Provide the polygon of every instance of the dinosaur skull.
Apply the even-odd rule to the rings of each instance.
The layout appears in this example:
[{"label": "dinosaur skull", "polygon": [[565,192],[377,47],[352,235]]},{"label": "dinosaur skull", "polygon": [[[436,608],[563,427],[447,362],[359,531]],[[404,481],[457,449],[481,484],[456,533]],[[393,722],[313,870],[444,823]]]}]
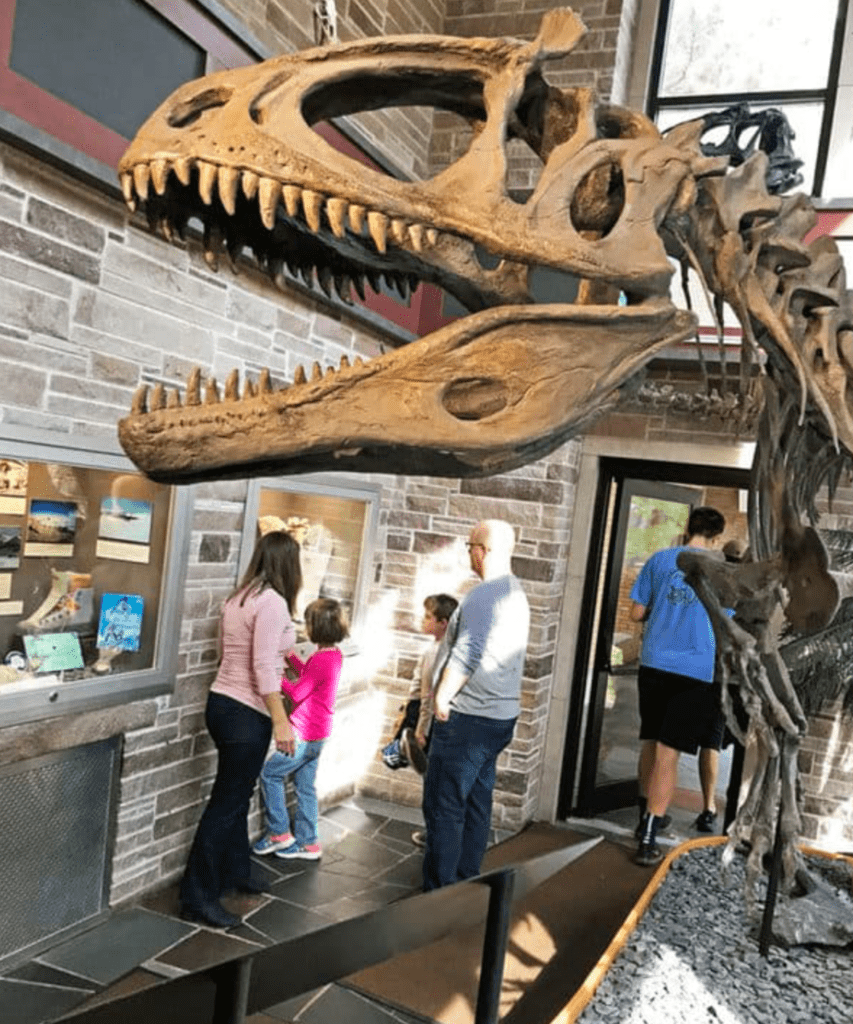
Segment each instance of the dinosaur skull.
[{"label": "dinosaur skull", "polygon": [[[280,57],[254,67],[220,72],[182,87],[151,116],[123,157],[118,172],[130,208],[143,204],[150,223],[169,237],[194,218],[203,224],[207,260],[214,265],[224,244],[232,260],[246,248],[275,280],[287,268],[346,296],[383,276],[404,291],[416,280],[431,281],[457,297],[473,314],[382,359],[307,379],[300,369],[292,386],[272,392],[266,376],[240,398],[233,375],[221,400],[215,382],[191,381],[185,397],[143,390],[120,428],[121,443],[138,466],[155,479],[172,482],[322,469],[463,475],[493,474],[547,453],[578,431],[613,402],[626,380],[659,349],[692,333],[693,315],[676,311],[667,298],[672,269],[658,230],[665,217],[691,200],[697,177],[721,172],[726,161],[704,159],[697,143],[670,145],[644,116],[596,103],[589,90],[559,90],[546,83],[541,65],[569,53],[586,30],[571,10],[548,12],[535,41],[414,37],[371,39]],[[466,155],[429,181],[395,180],[332,148],[313,127],[327,118],[404,103],[453,111],[472,122],[475,137]],[[564,273],[605,304],[533,304],[531,274],[539,266]],[[525,203],[514,200],[507,189],[507,142],[522,138],[543,163],[539,182]],[[482,266],[477,250],[490,253],[492,269]]]}]

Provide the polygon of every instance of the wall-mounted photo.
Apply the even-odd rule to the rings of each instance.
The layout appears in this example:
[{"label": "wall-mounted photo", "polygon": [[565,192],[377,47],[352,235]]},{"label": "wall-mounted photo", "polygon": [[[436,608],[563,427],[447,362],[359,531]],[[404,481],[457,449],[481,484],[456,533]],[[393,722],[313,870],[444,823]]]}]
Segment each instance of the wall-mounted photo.
[{"label": "wall-mounted photo", "polygon": [[7,570],[19,568],[22,544],[21,535],[21,528],[14,526],[0,526],[0,570]]},{"label": "wall-mounted photo", "polygon": [[118,497],[109,497],[102,500],[101,505],[99,527],[99,536],[106,539],[138,544],[148,544],[150,540],[152,507],[149,502]]},{"label": "wall-mounted photo", "polygon": [[37,556],[70,557],[73,553],[73,547],[76,530],[78,508],[76,503],[41,499],[32,499],[30,503],[24,556]]}]

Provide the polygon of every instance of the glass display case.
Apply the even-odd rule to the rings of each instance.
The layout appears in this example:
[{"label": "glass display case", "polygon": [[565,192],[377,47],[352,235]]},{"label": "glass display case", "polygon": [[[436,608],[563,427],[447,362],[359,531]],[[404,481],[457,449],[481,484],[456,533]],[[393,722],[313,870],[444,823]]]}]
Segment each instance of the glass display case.
[{"label": "glass display case", "polygon": [[165,644],[166,623],[177,626],[179,585],[186,559],[186,537],[180,555],[173,526],[178,498],[174,488],[154,483],[136,472],[125,458],[108,452],[85,451],[50,443],[0,440],[0,724],[164,691],[170,684],[169,671],[177,652],[177,636]]},{"label": "glass display case", "polygon": [[313,477],[309,480],[297,479],[265,479],[252,481],[247,499],[246,520],[240,559],[241,573],[245,570],[258,537],[269,530],[280,529],[290,531],[300,543],[303,586],[298,598],[294,616],[300,638],[304,640],[303,623],[304,609],[311,601],[321,596],[337,599],[346,608],[354,634],[364,609],[367,570],[372,560],[373,541],[378,520],[380,488],[327,477]]}]

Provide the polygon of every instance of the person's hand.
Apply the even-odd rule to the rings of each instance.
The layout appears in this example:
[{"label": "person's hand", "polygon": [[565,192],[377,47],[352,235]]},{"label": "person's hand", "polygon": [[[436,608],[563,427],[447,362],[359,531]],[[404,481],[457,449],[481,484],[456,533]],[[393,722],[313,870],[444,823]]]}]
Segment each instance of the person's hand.
[{"label": "person's hand", "polygon": [[295,752],[295,739],[291,724],[289,720],[285,718],[284,722],[275,728],[275,742],[277,751],[293,756]]},{"label": "person's hand", "polygon": [[450,709],[450,699],[444,696],[440,688],[436,692],[435,698],[434,717],[440,721],[445,722],[449,719]]}]

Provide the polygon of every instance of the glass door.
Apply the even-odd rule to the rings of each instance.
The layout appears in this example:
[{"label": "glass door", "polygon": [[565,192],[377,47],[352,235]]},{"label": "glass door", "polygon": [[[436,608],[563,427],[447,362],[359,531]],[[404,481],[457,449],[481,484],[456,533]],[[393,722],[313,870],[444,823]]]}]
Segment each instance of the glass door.
[{"label": "glass door", "polygon": [[606,490],[606,511],[600,522],[604,534],[601,549],[603,553],[591,602],[592,632],[583,673],[588,696],[578,795],[578,809],[581,814],[591,814],[629,805],[636,800],[639,721],[636,684],[642,627],[630,619],[630,591],[646,559],[657,550],[682,544],[690,508],[701,503],[703,488],[644,480],[612,477]]}]

